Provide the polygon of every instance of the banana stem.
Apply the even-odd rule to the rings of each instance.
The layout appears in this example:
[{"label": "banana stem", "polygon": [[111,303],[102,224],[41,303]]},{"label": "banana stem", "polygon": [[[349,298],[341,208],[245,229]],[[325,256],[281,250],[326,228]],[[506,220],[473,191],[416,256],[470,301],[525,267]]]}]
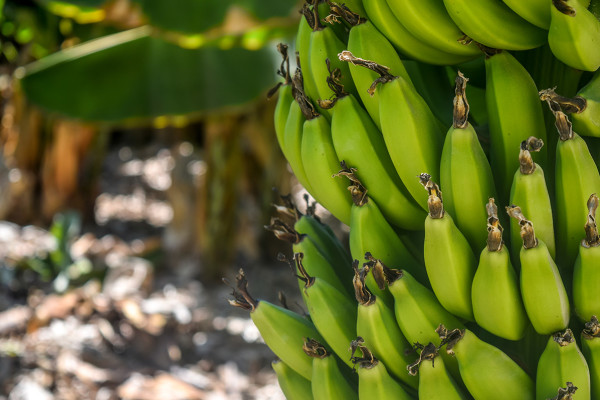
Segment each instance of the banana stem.
[{"label": "banana stem", "polygon": [[431,180],[431,176],[427,173],[423,173],[419,175],[420,182],[429,193],[428,202],[429,216],[434,219],[439,219],[443,218],[444,214],[444,210],[442,197],[442,193],[439,187],[436,183]]},{"label": "banana stem", "polygon": [[244,271],[241,267],[236,277],[236,287],[232,289],[232,296],[235,298],[232,300],[228,300],[230,305],[244,309],[253,312],[258,304],[258,301],[252,298],[249,293],[247,289],[248,283],[245,277]]},{"label": "banana stem", "polygon": [[463,129],[467,127],[468,123],[469,106],[468,101],[466,95],[466,87],[468,80],[462,73],[461,71],[458,71],[458,74],[455,80],[455,96],[453,102],[453,127]]},{"label": "banana stem", "polygon": [[506,210],[509,216],[518,220],[520,227],[520,234],[523,241],[523,246],[525,249],[529,249],[537,247],[538,243],[534,230],[532,222],[526,219],[521,210],[519,206],[511,205],[506,207]]},{"label": "banana stem", "polygon": [[503,228],[500,223],[498,218],[497,209],[494,198],[490,198],[486,207],[488,215],[487,226],[488,234],[487,243],[487,247],[490,252],[499,251],[503,248],[503,242],[502,238]]},{"label": "banana stem", "polygon": [[539,152],[544,144],[542,140],[537,138],[531,135],[527,140],[522,141],[520,147],[519,159],[520,167],[520,173],[524,175],[529,175],[533,173],[536,169],[536,165],[533,161],[530,151]]},{"label": "banana stem", "polygon": [[595,219],[595,215],[599,204],[599,198],[595,193],[590,196],[587,203],[588,211],[588,215],[587,220],[585,226],[586,238],[582,242],[582,246],[589,248],[591,247],[595,247],[600,245],[600,238],[598,230]]}]

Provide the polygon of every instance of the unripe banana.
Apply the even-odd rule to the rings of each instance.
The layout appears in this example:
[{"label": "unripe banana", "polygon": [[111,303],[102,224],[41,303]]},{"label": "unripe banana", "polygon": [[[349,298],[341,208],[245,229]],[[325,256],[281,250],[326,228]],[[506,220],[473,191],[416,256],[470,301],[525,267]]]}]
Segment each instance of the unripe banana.
[{"label": "unripe banana", "polygon": [[250,311],[250,315],[252,320],[268,347],[285,363],[304,378],[308,380],[312,379],[312,362],[301,349],[305,336],[325,341],[310,320],[288,309],[273,304],[264,300],[257,301],[251,297],[247,290],[248,283],[241,268],[236,278],[236,287],[233,291],[234,300],[228,300],[231,305]]},{"label": "unripe banana", "polygon": [[[537,152],[543,144],[542,140],[531,136],[520,144],[519,158],[519,168],[514,174],[510,195],[509,204],[518,204],[524,215],[528,216],[536,228],[536,235],[546,244],[551,256],[555,259],[555,250],[554,227],[551,202],[543,170],[532,158],[531,151]],[[511,242],[511,248],[514,262],[520,266],[519,255],[522,244],[520,233],[521,229],[517,220],[511,220],[510,224]]]},{"label": "unripe banana", "polygon": [[477,324],[497,336],[510,340],[519,340],[523,338],[529,322],[521,298],[517,276],[510,261],[510,256],[502,240],[503,229],[498,220],[497,208],[492,197],[487,204],[488,220],[488,234],[487,245],[481,253],[479,263],[472,284],[472,295],[473,313]]},{"label": "unripe banana", "polygon": [[480,0],[476,1],[462,0],[443,0],[449,14],[458,27],[469,37],[479,43],[492,48],[511,50],[526,50],[538,47],[546,42],[546,32],[523,19],[500,0]]},{"label": "unripe banana", "polygon": [[420,40],[444,52],[465,56],[478,55],[479,51],[474,44],[469,41],[467,46],[460,41],[464,38],[464,34],[450,16],[441,0],[423,0],[419,1],[401,0],[388,0],[387,3],[394,14],[401,24]]},{"label": "unripe banana", "polygon": [[271,365],[277,376],[278,382],[281,389],[287,400],[309,400],[313,398],[312,395],[311,381],[301,376],[281,360],[275,360]]},{"label": "unripe banana", "polygon": [[597,317],[595,315],[586,323],[581,335],[581,349],[588,364],[590,374],[591,398],[595,400],[600,398],[600,324]]},{"label": "unripe banana", "polygon": [[552,397],[565,382],[571,382],[579,389],[571,398],[586,400],[591,399],[590,394],[590,376],[587,363],[583,355],[577,345],[570,329],[567,329],[563,332],[558,332],[552,335],[548,340],[547,345],[539,359],[536,377],[536,400],[544,400]]},{"label": "unripe banana", "polygon": [[[359,337],[351,343],[352,353],[352,362],[358,367],[359,385],[359,399],[363,400],[372,399],[388,399],[409,400],[414,399],[401,385],[390,376],[384,364],[378,360],[364,344],[363,338]],[[356,350],[362,351],[362,357],[354,356]]]},{"label": "unripe banana", "polygon": [[600,175],[586,143],[582,138],[573,131],[571,123],[566,115],[560,110],[558,105],[552,101],[548,100],[556,119],[556,124],[559,134],[559,140],[557,144],[556,159],[555,187],[556,221],[556,236],[557,258],[559,264],[567,277],[571,277],[573,265],[578,252],[579,244],[585,235],[580,226],[587,218],[586,202],[591,193],[600,193]]},{"label": "unripe banana", "polygon": [[[339,54],[340,59],[376,72],[380,76],[370,84],[369,93],[379,92],[379,108],[381,124],[381,130],[387,149],[395,168],[403,183],[412,197],[427,211],[427,198],[418,181],[415,177],[425,171],[429,171],[436,177],[439,173],[439,163],[443,133],[436,118],[423,98],[418,94],[413,85],[402,77],[397,77],[390,74],[387,67],[365,59],[355,57],[351,52],[345,51]],[[375,90],[380,82],[381,86]]]},{"label": "unripe banana", "polygon": [[351,300],[342,292],[324,280],[310,275],[306,271],[302,258],[302,253],[295,253],[294,257],[299,279],[304,282],[303,297],[314,324],[327,343],[343,362],[352,367],[348,349],[348,345],[356,335],[357,308],[355,302]]},{"label": "unripe banana", "polygon": [[389,308],[386,304],[375,296],[365,285],[365,276],[369,271],[368,266],[358,269],[356,260],[354,281],[355,293],[358,303],[357,334],[368,343],[374,356],[382,361],[387,367],[388,371],[403,382],[416,389],[418,385],[417,378],[410,375],[405,367],[412,359],[409,355],[412,351],[412,347],[403,336],[396,321],[393,309]]},{"label": "unripe banana", "polygon": [[[347,48],[351,52],[363,58],[375,61],[386,66],[396,74],[407,80],[411,86],[410,78],[400,58],[392,45],[384,35],[380,33],[370,21],[362,18],[348,9],[346,6],[331,2],[332,13],[341,17],[351,26]],[[366,68],[349,67],[350,72],[360,98],[363,104],[376,126],[381,130],[379,106],[381,102],[378,92],[370,92],[368,89],[379,74]]]},{"label": "unripe banana", "polygon": [[586,238],[580,243],[579,253],[575,263],[573,274],[573,301],[574,309],[576,313],[582,321],[589,321],[595,315],[600,315],[600,299],[598,295],[598,291],[600,287],[600,238],[595,218],[596,210],[598,206],[599,200],[596,194],[592,194],[589,199],[587,204],[589,212],[587,221],[585,225]]},{"label": "unripe banana", "polygon": [[[374,255],[388,265],[405,269],[412,273],[423,285],[428,283],[425,269],[420,261],[413,257],[410,251],[387,221],[374,200],[370,198],[366,188],[361,183],[356,176],[356,170],[352,168],[347,168],[344,163],[344,168],[338,174],[347,177],[351,182],[350,190],[354,204],[352,208],[351,216],[349,242],[352,259],[361,260],[368,253]],[[367,282],[368,287],[377,296],[383,299],[386,304],[391,304],[391,295],[384,290],[384,285],[375,285],[371,277]]]},{"label": "unripe banana", "polygon": [[569,302],[563,281],[556,265],[543,241],[539,240],[535,235],[533,224],[525,218],[518,206],[508,206],[507,211],[510,216],[518,220],[521,227],[521,236],[523,240],[523,246],[520,251],[521,270],[520,277],[521,294],[526,312],[535,330],[540,334],[549,334],[567,328],[569,321]]},{"label": "unripe banana", "polygon": [[347,192],[346,186],[343,181],[331,177],[339,170],[339,161],[333,145],[330,124],[324,116],[318,115],[311,119],[307,119],[304,124],[301,145],[301,154],[302,164],[311,189],[310,194],[325,208],[346,225],[350,225],[351,200]]},{"label": "unripe banana", "polygon": [[[520,164],[515,156],[516,148],[534,132],[540,140],[546,141],[546,133],[544,119],[536,85],[529,73],[508,51],[499,51],[487,48],[487,55],[485,60],[486,78],[486,102],[489,120],[490,154],[490,164],[492,168],[500,203],[504,205],[508,201],[511,185],[515,171]],[[545,169],[547,159],[546,148],[539,150],[538,163]]]},{"label": "unripe banana", "polygon": [[551,18],[550,13],[549,0],[531,0],[527,1],[511,0],[503,0],[506,5],[507,5],[516,13],[521,17],[537,27],[547,30],[550,26],[550,22]]},{"label": "unripe banana", "polygon": [[381,33],[383,33],[398,51],[410,58],[424,63],[438,65],[451,65],[460,63],[476,57],[476,54],[470,55],[461,55],[445,52],[420,40],[401,24],[393,14],[386,0],[364,0],[364,7],[368,17]]},{"label": "unripe banana", "polygon": [[443,325],[438,328],[438,333],[442,341],[442,345],[446,344],[446,352],[454,356],[458,362],[461,377],[470,394],[477,400],[497,400],[514,399],[531,400],[535,399],[535,385],[533,381],[518,364],[498,348],[481,340],[473,333],[467,329],[460,329],[448,330]]},{"label": "unripe banana", "polygon": [[344,95],[343,91],[339,90],[337,98],[332,101],[333,105],[332,122],[331,126],[333,143],[338,157],[349,165],[357,169],[361,181],[369,190],[369,195],[381,209],[387,220],[398,227],[410,230],[422,230],[425,214],[421,207],[411,197],[395,170],[386,148],[381,134],[366,112],[360,105],[353,95]]},{"label": "unripe banana", "polygon": [[443,358],[439,357],[439,350],[431,341],[425,346],[419,344],[414,346],[421,350],[419,359],[406,367],[411,375],[419,374],[419,384],[418,391],[419,399],[436,400],[466,400],[470,398],[459,386],[449,373],[445,365]]},{"label": "unripe banana", "polygon": [[420,181],[429,194],[428,204],[429,214],[425,221],[425,230],[424,251],[425,265],[431,286],[437,298],[443,307],[455,315],[468,320],[474,321],[471,291],[476,265],[475,257],[467,240],[456,226],[451,216],[444,211],[444,205],[442,199],[442,193],[438,185],[432,181],[428,174],[421,174]]},{"label": "unripe banana", "polygon": [[268,93],[270,98],[278,89],[279,93],[276,106],[274,112],[274,126],[276,135],[280,148],[284,148],[284,141],[285,127],[291,104],[294,100],[292,92],[292,82],[290,74],[288,52],[288,46],[280,42],[277,46],[278,51],[282,54],[283,59],[277,74],[284,78],[284,82],[280,83]]},{"label": "unripe banana", "polygon": [[310,338],[306,338],[303,347],[304,352],[312,359],[312,376],[311,380],[312,392],[312,398],[315,400],[330,400],[335,398],[346,399],[354,399],[358,400],[357,388],[346,379],[339,366],[337,358],[325,348],[322,344],[315,340]]},{"label": "unripe banana", "polygon": [[[379,260],[372,260],[368,265],[377,282],[382,284],[387,283],[390,292],[394,298],[394,309],[397,322],[405,338],[411,343],[441,343],[435,331],[440,324],[462,328],[463,324],[457,318],[442,307],[432,291],[421,284],[406,271],[397,269],[391,269]],[[457,363],[452,357],[442,354],[451,373],[455,379],[460,380]]]},{"label": "unripe banana", "polygon": [[453,216],[455,223],[468,240],[473,250],[478,252],[485,244],[484,228],[487,220],[487,214],[484,207],[490,197],[495,197],[495,188],[491,168],[472,125],[467,121],[469,106],[465,94],[465,90],[468,79],[459,71],[456,80],[454,107],[454,121],[446,136],[441,158],[440,169],[440,186],[444,188],[445,200],[445,208],[449,214]]},{"label": "unripe banana", "polygon": [[297,54],[297,59],[298,67],[305,71],[306,77],[306,81],[304,84],[304,91],[309,98],[314,101],[318,99],[318,94],[315,82],[310,72],[309,56],[310,52],[310,42],[311,34],[315,25],[315,14],[312,9],[307,3],[304,3],[300,12],[302,16],[300,20],[296,37],[295,46]]},{"label": "unripe banana", "polygon": [[600,45],[600,21],[582,4],[577,0],[552,0],[550,25],[548,33],[548,41],[550,48],[557,59],[574,68],[586,71],[596,71],[600,66],[600,53],[598,49]]}]

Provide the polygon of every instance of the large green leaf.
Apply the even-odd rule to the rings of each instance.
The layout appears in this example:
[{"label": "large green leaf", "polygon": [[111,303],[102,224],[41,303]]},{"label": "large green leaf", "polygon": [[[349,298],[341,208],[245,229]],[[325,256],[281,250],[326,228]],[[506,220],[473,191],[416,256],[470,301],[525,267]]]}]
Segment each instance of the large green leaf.
[{"label": "large green leaf", "polygon": [[223,49],[213,46],[206,46],[195,49],[185,49],[152,35],[152,28],[142,27],[101,38],[54,54],[26,67],[17,73],[26,96],[32,102],[48,110],[72,117],[95,121],[117,121],[135,118],[149,118],[167,115],[179,115],[209,111],[225,107],[241,105],[262,95],[275,82],[273,50],[268,47],[253,51],[237,47]]}]

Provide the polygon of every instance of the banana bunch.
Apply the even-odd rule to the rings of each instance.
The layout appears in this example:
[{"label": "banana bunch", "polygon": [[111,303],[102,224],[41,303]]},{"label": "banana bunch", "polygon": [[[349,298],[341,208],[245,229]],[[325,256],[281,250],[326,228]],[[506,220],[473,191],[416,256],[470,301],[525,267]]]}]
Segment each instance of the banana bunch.
[{"label": "banana bunch", "polygon": [[248,310],[263,339],[279,359],[272,364],[287,399],[600,399],[600,236],[596,222],[600,190],[600,0],[347,0],[343,5],[329,0],[307,0],[303,5],[295,43],[296,67],[292,73],[287,45],[278,45],[283,60],[277,73],[284,79],[269,95],[279,92],[274,118],[277,141],[298,181],[313,198],[350,229],[347,244],[315,215],[315,204],[308,199],[302,212],[286,195],[267,228],[290,245],[290,255],[279,255],[292,270],[305,305],[296,311],[251,297],[243,270],[237,276],[230,304]]}]

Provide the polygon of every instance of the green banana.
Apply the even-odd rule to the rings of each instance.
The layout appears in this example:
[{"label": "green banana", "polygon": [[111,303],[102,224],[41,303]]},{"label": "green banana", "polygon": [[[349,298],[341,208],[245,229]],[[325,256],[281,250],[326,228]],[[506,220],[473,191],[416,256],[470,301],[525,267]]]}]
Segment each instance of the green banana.
[{"label": "green banana", "polygon": [[306,81],[304,85],[304,89],[307,96],[312,100],[318,100],[318,92],[316,87],[316,83],[310,74],[309,53],[310,55],[310,44],[311,34],[315,25],[315,15],[307,3],[304,3],[300,12],[302,16],[300,20],[296,37],[295,46],[297,54],[297,66],[303,70],[307,71],[306,76]]},{"label": "green banana", "polygon": [[[347,47],[348,51],[357,54],[366,59],[373,59],[386,66],[392,71],[405,79],[411,84],[410,79],[402,61],[391,44],[384,35],[380,33],[370,21],[360,17],[343,5],[332,2],[331,7],[332,13],[345,20],[351,27]],[[365,108],[376,125],[381,130],[379,107],[380,101],[378,92],[371,92],[367,90],[379,75],[375,72],[368,69],[350,67],[349,69],[361,100]]]},{"label": "green banana", "polygon": [[336,88],[337,96],[327,106],[333,106],[331,126],[333,143],[339,159],[354,167],[358,170],[360,180],[369,188],[369,195],[377,204],[387,219],[397,227],[409,230],[422,230],[425,214],[421,207],[414,201],[398,176],[387,151],[381,134],[367,113],[361,106],[353,95],[344,93],[343,89],[335,79],[335,71],[331,71],[332,75],[329,83]]},{"label": "green banana", "polygon": [[422,41],[435,48],[448,53],[465,56],[479,55],[479,51],[474,43],[467,42],[463,44],[464,34],[454,21],[453,21],[441,0],[423,0],[419,1],[401,0],[386,0],[389,6],[395,16],[402,25],[415,36]]},{"label": "green banana", "polygon": [[600,73],[598,70],[586,85],[578,91],[577,96],[573,98],[564,97],[555,93],[554,89],[547,89],[540,91],[540,96],[542,100],[549,99],[559,104],[563,112],[570,114],[574,130],[584,136],[600,137]]},{"label": "green banana", "polygon": [[[486,99],[489,121],[490,151],[490,164],[493,171],[500,203],[504,205],[508,201],[512,180],[519,163],[514,155],[521,142],[525,140],[534,132],[542,141],[546,141],[546,133],[543,113],[535,83],[527,70],[507,51],[496,51],[488,49],[485,61],[486,75]],[[538,162],[545,169],[547,159],[546,148],[539,151]]]},{"label": "green banana", "polygon": [[[546,244],[551,256],[555,259],[555,249],[554,226],[551,202],[543,170],[531,157],[531,151],[537,152],[544,144],[542,140],[531,136],[520,144],[519,161],[519,168],[514,174],[513,180],[510,192],[509,204],[518,204],[524,215],[528,216],[536,228],[536,235]],[[511,220],[510,224],[511,242],[511,248],[514,262],[520,266],[519,254],[522,243],[520,236],[520,227],[517,220]]]},{"label": "green banana", "polygon": [[582,223],[587,220],[587,211],[584,205],[591,193],[600,193],[600,174],[585,141],[573,131],[571,123],[566,115],[560,110],[558,105],[550,100],[547,100],[556,118],[556,126],[559,133],[559,140],[557,144],[556,157],[555,189],[556,235],[557,259],[567,277],[571,276],[573,265],[578,251],[579,243],[583,238]]},{"label": "green banana", "polygon": [[544,400],[552,397],[565,382],[572,382],[577,388],[577,393],[572,396],[573,399],[591,399],[590,392],[590,375],[587,363],[583,355],[577,345],[570,329],[567,329],[563,332],[557,332],[550,337],[544,350],[539,360],[536,376],[536,400]]},{"label": "green banana", "polygon": [[597,317],[594,315],[585,325],[581,335],[581,349],[588,364],[590,374],[591,398],[595,400],[600,398],[600,324]]},{"label": "green banana", "polygon": [[[376,201],[370,198],[367,190],[356,176],[356,169],[348,168],[344,163],[343,168],[338,174],[347,177],[351,182],[350,190],[354,203],[351,214],[349,242],[351,254],[353,259],[361,260],[368,253],[376,256],[388,265],[404,268],[416,277],[423,285],[428,283],[426,272],[421,262],[412,255],[410,251],[388,222],[380,210]],[[391,295],[383,290],[385,285],[376,285],[370,278],[367,282],[368,287],[377,296],[382,298],[387,304],[391,304]]]},{"label": "green banana", "polygon": [[236,278],[236,287],[233,291],[234,300],[228,300],[231,305],[250,311],[250,315],[252,320],[268,347],[285,363],[304,378],[308,380],[312,379],[312,362],[301,349],[305,337],[310,337],[323,342],[322,337],[310,320],[292,311],[263,300],[257,301],[250,296],[247,289],[248,283],[241,268]]},{"label": "green banana", "polygon": [[600,286],[600,238],[595,218],[596,210],[598,208],[599,200],[597,194],[592,194],[589,199],[587,204],[589,212],[585,226],[586,238],[580,243],[579,253],[575,263],[573,274],[573,303],[575,312],[582,321],[587,321],[600,312],[600,302],[598,298],[598,289]]},{"label": "green banana", "polygon": [[528,1],[510,0],[503,0],[506,5],[521,17],[536,26],[542,29],[548,30],[550,26],[550,22],[551,18],[550,13],[549,0],[532,0]]},{"label": "green banana", "polygon": [[449,125],[452,124],[453,116],[453,109],[447,106],[452,103],[454,95],[453,92],[454,85],[453,80],[456,73],[452,75],[451,83],[447,76],[447,67],[426,64],[421,62],[409,60],[405,60],[404,64],[418,93],[421,95],[439,121],[440,127],[445,134]]},{"label": "green banana", "polygon": [[352,367],[348,352],[348,345],[356,335],[357,309],[355,303],[342,292],[323,279],[309,275],[304,266],[302,253],[294,253],[294,260],[298,273],[298,279],[304,283],[302,290],[304,299],[314,325],[331,348],[348,366]]},{"label": "green banana", "polygon": [[288,46],[282,43],[278,43],[277,48],[283,59],[277,74],[284,78],[284,82],[279,83],[270,91],[268,96],[269,98],[274,95],[276,91],[279,91],[277,102],[274,112],[274,127],[279,146],[283,149],[284,145],[284,141],[285,127],[291,104],[294,100],[293,94],[292,93],[293,89],[289,66],[288,50]]},{"label": "green banana", "polygon": [[406,384],[414,388],[418,387],[418,381],[416,377],[410,375],[404,366],[410,362],[409,354],[412,350],[411,346],[401,333],[395,318],[394,311],[374,295],[365,285],[365,276],[369,271],[368,265],[359,270],[356,261],[354,268],[355,272],[354,281],[355,295],[358,302],[357,329],[357,334],[370,344],[371,350],[374,356],[382,361],[387,367],[389,372]]},{"label": "green banana", "polygon": [[539,28],[523,19],[500,0],[480,0],[476,1],[462,0],[443,0],[444,4],[449,15],[459,28],[469,37],[475,41],[491,48],[510,50],[523,50],[532,49],[543,45],[546,41],[546,31]]},{"label": "green banana", "polygon": [[[292,244],[293,253],[302,253],[308,273],[327,282],[352,300],[354,293],[351,283],[352,271],[350,262],[348,265],[344,259],[338,259],[336,252],[318,245],[315,239],[311,236],[304,234],[300,234],[292,227],[279,218],[272,218],[270,225],[265,227],[274,233],[276,237]],[[304,286],[303,282],[299,281],[301,293]],[[279,255],[282,261],[287,261],[283,255]]]},{"label": "green banana", "polygon": [[312,395],[311,381],[301,376],[281,360],[272,361],[272,367],[276,374],[280,388],[288,400],[309,400],[313,398]]},{"label": "green banana", "polygon": [[598,49],[600,45],[600,21],[582,4],[577,0],[552,0],[550,25],[548,33],[548,43],[555,57],[570,67],[586,71],[596,71],[600,66],[600,53]]},{"label": "green banana", "polygon": [[556,265],[543,241],[536,238],[533,224],[525,218],[518,206],[509,206],[506,211],[511,217],[517,219],[521,227],[521,236],[523,240],[523,246],[520,251],[521,270],[520,277],[521,294],[526,312],[536,332],[543,335],[552,333],[567,328],[569,321],[569,302],[563,281]]},{"label": "green banana", "polygon": [[[359,387],[359,399],[388,399],[409,400],[414,399],[401,385],[390,376],[385,365],[376,358],[364,344],[364,339],[359,337],[351,342],[352,355],[352,362],[358,367]],[[363,357],[354,356],[357,350],[361,351]]]},{"label": "green banana", "polygon": [[350,400],[354,399],[358,400],[357,390],[345,377],[338,363],[337,357],[328,351],[322,344],[315,340],[310,338],[306,338],[303,347],[304,352],[312,359],[313,364],[311,381],[312,391],[312,398],[315,400],[330,400],[336,398],[348,399]]},{"label": "green banana", "polygon": [[311,119],[307,119],[304,124],[301,145],[301,157],[304,170],[311,189],[310,194],[338,219],[349,226],[352,201],[347,192],[345,183],[331,177],[339,168],[339,161],[332,142],[330,122],[320,114]]},{"label": "green banana", "polygon": [[468,240],[473,250],[478,252],[485,244],[484,226],[486,226],[487,214],[484,207],[490,197],[496,197],[492,171],[473,127],[467,120],[469,108],[465,93],[466,86],[468,79],[459,71],[456,79],[453,126],[449,130],[446,136],[442,152],[440,167],[440,186],[444,188],[445,198],[445,208],[449,214],[453,216],[458,227]]},{"label": "green banana", "polygon": [[472,301],[474,318],[478,325],[497,336],[510,340],[519,340],[523,338],[529,321],[526,314],[521,297],[517,276],[510,261],[510,256],[502,240],[503,229],[498,220],[497,208],[492,197],[487,204],[488,220],[488,234],[487,245],[481,253],[478,266],[472,282]]},{"label": "green banana", "polygon": [[[358,58],[348,51],[344,51],[338,55],[340,59],[373,71],[380,75],[370,86],[369,93],[379,92],[379,108],[382,132],[386,147],[396,170],[404,185],[413,198],[427,211],[427,198],[415,177],[425,171],[430,171],[434,176],[438,175],[443,134],[438,121],[423,98],[417,92],[412,84],[403,78],[391,75],[387,67],[368,60]],[[382,85],[376,90],[378,84]]]},{"label": "green banana", "polygon": [[438,185],[432,181],[429,174],[420,174],[420,181],[427,191],[429,195],[428,201],[429,213],[425,221],[424,257],[428,277],[435,295],[443,307],[455,315],[468,320],[474,320],[471,296],[471,288],[476,267],[475,257],[467,240],[456,226],[451,216],[444,211],[444,205],[442,199],[442,193]]},{"label": "green banana", "polygon": [[398,51],[411,59],[434,65],[451,65],[460,63],[476,57],[478,55],[460,55],[442,51],[435,47],[429,45],[416,37],[396,19],[386,0],[364,0],[364,6],[367,16],[380,32],[385,35],[392,44]]},{"label": "green banana", "polygon": [[441,339],[441,346],[446,344],[446,352],[454,356],[458,362],[461,377],[470,394],[476,399],[495,400],[513,399],[531,400],[535,399],[535,383],[518,364],[498,348],[481,340],[473,333],[467,329],[458,329],[448,330],[442,324],[437,331]]},{"label": "green banana", "polygon": [[443,358],[439,357],[439,350],[431,341],[425,346],[419,344],[414,346],[421,350],[419,357],[416,361],[408,365],[407,369],[411,375],[419,374],[419,381],[418,394],[420,399],[435,400],[466,400],[470,398],[459,386],[449,373],[445,366]]}]

